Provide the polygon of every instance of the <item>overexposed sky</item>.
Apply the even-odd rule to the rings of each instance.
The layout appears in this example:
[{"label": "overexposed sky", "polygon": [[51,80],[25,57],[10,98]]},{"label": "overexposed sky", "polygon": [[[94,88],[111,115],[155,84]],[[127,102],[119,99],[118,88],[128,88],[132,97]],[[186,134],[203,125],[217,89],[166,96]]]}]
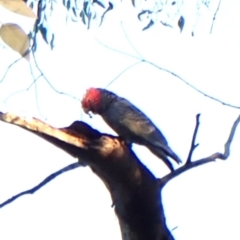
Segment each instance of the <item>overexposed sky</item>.
[{"label": "overexposed sky", "polygon": [[[208,35],[212,16],[206,9],[200,10],[204,17],[199,18],[195,38],[191,37],[194,5],[188,5],[190,1],[184,1],[187,7],[183,8],[183,14],[186,18],[186,27],[181,35],[177,29],[166,28],[159,24],[142,33],[142,23],[136,19],[137,12],[131,6],[131,2],[124,1],[122,5],[117,5],[119,9],[108,13],[102,27],[87,31],[81,23],[69,23],[66,27],[62,7],[53,13],[51,24],[52,30],[56,29],[56,48],[52,51],[39,37],[37,57],[37,63],[56,90],[66,92],[80,99],[88,87],[105,87],[123,71],[132,64],[138,62],[139,55],[160,67],[173,71],[202,91],[223,101],[240,106],[239,89],[239,59],[240,53],[237,9],[240,8],[238,1],[222,1],[212,35]],[[81,239],[121,239],[118,227],[118,221],[112,208],[109,195],[101,181],[86,167],[71,171],[57,178],[32,196],[25,196],[0,210],[0,239]],[[183,160],[187,157],[195,124],[196,113],[201,113],[201,123],[197,139],[200,144],[194,154],[194,159],[205,157],[217,151],[222,151],[233,123],[239,114],[239,110],[224,106],[201,95],[175,77],[146,63],[139,63],[126,71],[107,88],[130,100],[146,113],[164,133],[170,145]],[[227,161],[219,161],[197,168],[183,174],[166,185],[162,194],[167,222],[169,229],[178,228],[173,231],[176,240],[224,239],[239,239],[240,236],[237,225],[240,212],[238,191],[240,179],[238,172],[240,165],[240,151],[238,145],[240,141],[240,127],[232,143],[231,156]],[[54,171],[77,160],[32,134],[14,126],[0,123],[2,157],[0,161],[0,203],[13,195],[33,187]],[[81,112],[79,101],[65,95],[56,93],[42,77],[29,91],[19,91],[26,89],[32,82],[29,65],[24,59],[13,66],[0,86],[0,106],[2,111],[13,111],[23,115],[39,117],[56,126],[66,126],[75,120],[82,120],[103,132],[114,133],[97,115],[91,119]],[[139,157],[158,177],[164,176],[168,170],[163,164],[143,147],[133,146]],[[4,73],[8,65],[18,56],[2,45],[0,51],[0,74]],[[109,49],[100,44],[99,41],[111,48],[133,55],[135,58]],[[37,78],[39,73],[32,63],[32,70]],[[1,11],[1,22],[9,22],[11,18],[5,20]]]}]

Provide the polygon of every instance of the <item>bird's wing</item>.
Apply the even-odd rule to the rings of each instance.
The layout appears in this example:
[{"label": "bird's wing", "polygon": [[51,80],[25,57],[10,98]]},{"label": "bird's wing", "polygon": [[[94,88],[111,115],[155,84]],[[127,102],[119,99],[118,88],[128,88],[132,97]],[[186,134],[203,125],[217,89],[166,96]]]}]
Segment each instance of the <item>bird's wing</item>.
[{"label": "bird's wing", "polygon": [[169,156],[174,159],[177,163],[181,162],[180,158],[174,153],[168,145],[167,141],[161,132],[147,116],[136,107],[135,106],[131,104],[126,100],[127,102],[126,101],[127,110],[123,113],[124,117],[120,120],[122,125],[123,125],[127,128],[140,140],[142,140],[142,144],[147,145],[151,145],[155,147],[160,148]]},{"label": "bird's wing", "polygon": [[154,142],[159,142],[166,145],[168,144],[167,141],[161,132],[147,116],[139,109],[126,100],[125,106],[126,105],[125,111],[120,115],[124,116],[121,120],[120,118],[121,123],[125,126],[130,129],[132,133],[143,138],[144,140]]}]

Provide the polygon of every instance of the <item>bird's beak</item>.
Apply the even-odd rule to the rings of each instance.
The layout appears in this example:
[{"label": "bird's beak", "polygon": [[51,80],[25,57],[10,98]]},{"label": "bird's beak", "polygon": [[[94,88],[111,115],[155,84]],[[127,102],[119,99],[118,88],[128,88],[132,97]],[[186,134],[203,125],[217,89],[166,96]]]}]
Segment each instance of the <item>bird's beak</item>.
[{"label": "bird's beak", "polygon": [[85,109],[82,105],[82,108],[84,112],[84,113],[88,114],[89,112],[89,111],[86,107]]},{"label": "bird's beak", "polygon": [[92,118],[92,114],[91,116],[89,109],[88,111],[88,108],[86,108],[82,107],[85,114],[86,114],[91,118]]}]

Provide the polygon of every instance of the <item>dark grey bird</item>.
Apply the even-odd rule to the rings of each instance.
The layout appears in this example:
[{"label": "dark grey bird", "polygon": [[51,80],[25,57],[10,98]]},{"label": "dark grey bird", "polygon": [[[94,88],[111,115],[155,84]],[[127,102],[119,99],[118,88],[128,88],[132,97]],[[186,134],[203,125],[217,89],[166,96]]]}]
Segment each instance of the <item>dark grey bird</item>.
[{"label": "dark grey bird", "polygon": [[167,141],[161,132],[147,116],[139,109],[127,100],[111,92],[104,89],[98,88],[91,88],[87,90],[87,91],[81,102],[84,112],[89,114],[90,111],[94,114],[99,114],[112,129],[124,140],[128,142],[135,143],[146,146],[151,152],[164,161],[164,162],[172,172],[174,169],[168,157],[170,157],[178,163],[182,163],[180,159],[172,150],[168,145]]}]

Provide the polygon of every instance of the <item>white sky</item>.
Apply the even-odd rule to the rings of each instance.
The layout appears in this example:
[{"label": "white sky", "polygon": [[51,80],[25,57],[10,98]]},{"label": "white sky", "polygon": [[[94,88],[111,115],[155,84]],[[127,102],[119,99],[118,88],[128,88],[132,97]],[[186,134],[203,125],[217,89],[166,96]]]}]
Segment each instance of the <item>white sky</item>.
[{"label": "white sky", "polygon": [[[136,12],[127,1],[115,11],[109,12],[102,27],[87,32],[81,23],[65,25],[61,7],[53,13],[51,24],[52,29],[56,30],[56,48],[52,52],[43,41],[39,41],[39,50],[36,55],[38,63],[53,86],[57,89],[81,98],[88,86],[104,87],[122,71],[138,60],[105,48],[95,41],[97,39],[110,47],[138,56],[126,39],[120,21],[131,43],[144,58],[176,73],[204,92],[229,103],[240,106],[239,89],[240,36],[238,15],[240,8],[240,2],[233,1],[223,1],[214,26],[213,35],[207,37],[212,15],[202,10],[205,17],[200,18],[196,32],[196,37],[192,38],[190,34],[194,6],[188,5],[190,1],[185,1],[183,12],[188,24],[181,35],[175,30],[157,25],[145,32],[141,31],[142,26],[135,17]],[[32,196],[25,196],[0,210],[0,239],[91,239],[121,239],[118,227],[118,221],[112,208],[109,195],[102,183],[88,168],[79,168],[57,178]],[[207,98],[188,87],[178,79],[145,63],[140,63],[122,74],[108,89],[130,100],[144,111],[160,128],[168,140],[170,145],[183,160],[187,157],[195,124],[195,114],[201,113],[201,123],[197,139],[200,144],[194,155],[194,159],[205,157],[217,151],[222,151],[232,125],[240,111],[222,105]],[[239,239],[238,220],[240,213],[240,195],[236,189],[239,189],[240,150],[238,146],[240,139],[240,128],[238,128],[231,149],[231,157],[226,161],[218,161],[195,169],[183,174],[166,185],[162,194],[167,222],[169,229],[178,227],[173,233],[177,240],[212,240]],[[1,157],[0,164],[0,203],[12,196],[36,185],[50,174],[75,161],[65,153],[30,133],[16,127],[0,123],[0,135]],[[99,117],[95,116],[91,119],[81,113],[79,102],[74,99],[55,93],[43,79],[39,79],[35,88],[13,95],[6,103],[2,101],[11,94],[28,87],[32,81],[28,63],[23,60],[14,65],[0,87],[0,106],[2,111],[6,110],[39,117],[56,126],[66,126],[75,120],[80,119],[103,132],[113,133]],[[139,157],[159,178],[169,171],[163,164],[143,147],[134,146]],[[18,55],[5,47],[0,50],[0,74],[4,74],[5,69]],[[0,8],[1,22],[19,21]],[[22,25],[27,32],[29,25],[23,20]],[[32,69],[38,77],[37,69]]]}]

